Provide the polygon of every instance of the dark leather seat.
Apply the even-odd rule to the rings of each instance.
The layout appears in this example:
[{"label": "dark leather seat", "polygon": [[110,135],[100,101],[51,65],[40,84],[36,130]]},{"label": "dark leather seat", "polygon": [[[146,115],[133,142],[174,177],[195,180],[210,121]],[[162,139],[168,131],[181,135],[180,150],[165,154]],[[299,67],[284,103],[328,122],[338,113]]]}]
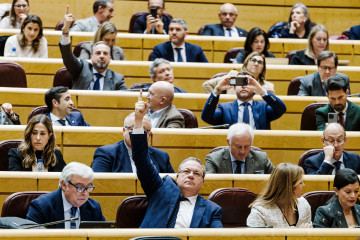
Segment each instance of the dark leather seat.
[{"label": "dark leather seat", "polygon": [[[64,21],[62,21],[64,20],[60,21],[56,24],[55,29],[56,30],[62,30],[62,29],[64,25]],[[70,28],[73,26],[74,22],[72,24],[71,22]]]},{"label": "dark leather seat", "polygon": [[[229,147],[227,146],[218,146],[220,147],[216,147],[212,149],[209,153],[211,153],[219,151],[223,149],[224,148]],[[255,146],[251,146],[251,149],[255,151],[260,151],[264,152],[263,151],[262,149]]]},{"label": "dark leather seat", "polygon": [[310,157],[314,155],[319,153],[320,152],[324,150],[322,149],[312,149],[307,151],[301,155],[298,162],[298,166],[299,166],[303,168],[306,175],[305,164],[305,160]]},{"label": "dark leather seat", "polygon": [[249,206],[256,198],[256,194],[244,188],[222,188],[214,191],[209,195],[208,199],[218,204],[222,209],[222,223],[225,228],[242,227],[246,227],[246,220],[251,210]]},{"label": "dark leather seat", "polygon": [[312,103],[305,107],[305,108],[303,111],[301,119],[301,123],[300,130],[312,130],[316,131],[317,130],[316,119],[315,113],[316,109],[324,106],[328,104],[326,103]]},{"label": "dark leather seat", "polygon": [[203,26],[201,26],[197,33],[197,35],[203,35],[204,34],[205,26],[204,24]]},{"label": "dark leather seat", "polygon": [[0,79],[1,79],[0,83],[0,87],[12,87],[27,88],[27,80],[26,76],[25,71],[22,66],[15,62],[0,62]]},{"label": "dark leather seat", "polygon": [[[46,106],[40,106],[35,108],[30,112],[30,113],[28,117],[27,123],[28,121],[29,123],[29,121],[32,117],[37,115],[40,114],[45,114],[49,113],[48,107]],[[80,112],[78,109],[74,108],[73,107],[71,111],[75,111]]]},{"label": "dark leather seat", "polygon": [[118,228],[139,228],[145,215],[147,208],[148,203],[147,198],[145,195],[139,195],[135,196],[132,196],[125,199],[122,202],[119,206],[117,210],[116,219],[116,223],[115,227]]},{"label": "dark leather seat", "polygon": [[8,36],[0,36],[0,56],[4,56],[4,52],[5,46],[7,40],[10,36],[10,35]]},{"label": "dark leather seat", "polygon": [[8,171],[9,168],[8,153],[11,148],[17,148],[21,142],[23,140],[5,140],[0,142],[0,171]]},{"label": "dark leather seat", "polygon": [[308,192],[304,194],[303,195],[303,196],[309,203],[311,207],[311,221],[313,221],[316,213],[317,208],[321,206],[327,205],[328,201],[335,195],[335,192],[333,191],[314,191],[312,192]]},{"label": "dark leather seat", "polygon": [[[134,26],[137,18],[138,18],[146,14],[149,14],[148,11],[142,11],[138,12],[132,15],[131,19],[130,20],[129,29],[129,33],[134,33]],[[172,19],[173,17],[169,14],[164,12],[163,15],[165,15]]]},{"label": "dark leather seat", "polygon": [[290,59],[289,60],[289,64],[290,63],[292,59],[298,50],[295,50],[288,52],[286,56],[286,58]]},{"label": "dark leather seat", "polygon": [[301,81],[299,80],[303,77],[302,76],[298,76],[300,77],[297,77],[291,80],[288,87],[287,95],[298,95],[298,93],[300,89]]},{"label": "dark leather seat", "polygon": [[64,86],[70,88],[68,89],[72,89],[72,77],[70,73],[68,72],[66,67],[62,67],[55,73],[53,83],[53,87],[58,86]]},{"label": "dark leather seat", "polygon": [[30,206],[30,202],[38,197],[43,194],[48,193],[47,191],[29,191],[25,192],[18,192],[14,193],[7,197],[4,203],[2,208],[1,217],[11,217],[9,216],[24,218],[25,220],[27,212]]},{"label": "dark leather seat", "polygon": [[238,53],[244,51],[244,47],[235,47],[237,48],[232,48],[226,52],[226,53],[224,57],[224,63],[233,63],[234,59],[235,60]]},{"label": "dark leather seat", "polygon": [[132,85],[131,85],[129,89],[134,89],[132,90],[138,89],[140,91],[141,88],[144,91],[148,91],[148,87],[149,89],[152,83],[146,82],[148,83],[144,82],[139,82],[141,83],[136,83]]},{"label": "dark leather seat", "polygon": [[83,43],[84,44],[91,43],[91,41],[84,41],[79,43],[74,47],[73,52],[76,57],[79,57],[82,49],[81,47]]},{"label": "dark leather seat", "polygon": [[178,108],[176,109],[183,115],[185,122],[185,128],[198,128],[198,123],[197,118],[194,113],[190,110],[186,109]]}]

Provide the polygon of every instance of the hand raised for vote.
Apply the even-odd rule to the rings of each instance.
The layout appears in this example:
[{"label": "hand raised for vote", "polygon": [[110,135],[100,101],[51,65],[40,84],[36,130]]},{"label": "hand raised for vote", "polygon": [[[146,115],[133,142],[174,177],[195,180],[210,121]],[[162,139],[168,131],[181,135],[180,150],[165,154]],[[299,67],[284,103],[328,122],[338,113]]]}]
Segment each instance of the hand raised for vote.
[{"label": "hand raised for vote", "polygon": [[142,121],[145,115],[147,114],[149,106],[148,107],[148,103],[143,101],[142,98],[142,90],[140,90],[139,97],[138,96],[138,101],[135,105],[135,121],[134,128],[142,128],[143,126]]},{"label": "hand raised for vote", "polygon": [[72,13],[69,13],[69,5],[67,5],[67,7],[64,17],[64,25],[62,31],[64,32],[68,32],[70,28],[71,24],[75,21],[74,15],[73,17]]}]

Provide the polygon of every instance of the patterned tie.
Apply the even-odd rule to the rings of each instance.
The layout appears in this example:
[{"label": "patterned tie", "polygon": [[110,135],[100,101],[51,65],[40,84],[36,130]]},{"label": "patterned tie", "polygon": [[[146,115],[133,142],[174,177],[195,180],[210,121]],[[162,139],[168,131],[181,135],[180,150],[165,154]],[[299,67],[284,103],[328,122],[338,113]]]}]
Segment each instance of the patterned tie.
[{"label": "patterned tie", "polygon": [[343,112],[339,112],[338,115],[338,123],[342,125],[344,127],[345,127],[344,114]]},{"label": "patterned tie", "polygon": [[93,90],[100,90],[100,81],[99,81],[102,76],[100,73],[95,73],[96,79],[95,83],[93,87]]},{"label": "patterned tie", "polygon": [[179,195],[179,197],[175,205],[175,207],[171,216],[167,224],[167,228],[174,228],[175,226],[176,221],[179,210],[181,200],[182,201],[189,201],[189,199],[184,197],[181,195]]},{"label": "patterned tie", "polygon": [[66,126],[65,120],[60,119],[58,120],[57,120],[62,126]]},{"label": "patterned tie", "polygon": [[248,110],[249,103],[248,102],[240,104],[244,106],[243,117],[243,123],[249,124],[250,123],[249,114],[249,108]]},{"label": "patterned tie", "polygon": [[235,173],[237,174],[241,174],[242,172],[241,171],[241,167],[244,162],[245,161],[241,161],[237,160],[235,161],[236,165]]},{"label": "patterned tie", "polygon": [[337,161],[332,164],[335,166],[335,174],[339,169],[340,171],[341,165],[342,162],[338,161]]},{"label": "patterned tie", "polygon": [[[71,216],[69,217],[74,218],[75,218],[76,213],[77,209],[76,207],[72,207],[70,210],[70,214]],[[76,221],[71,221],[70,223],[71,229],[76,229]]]},{"label": "patterned tie", "polygon": [[177,58],[177,62],[183,62],[183,59],[181,53],[181,48],[175,48],[175,50],[176,50],[178,55]]},{"label": "patterned tie", "polygon": [[228,31],[229,37],[232,37],[231,30],[231,28],[229,28],[225,29]]}]

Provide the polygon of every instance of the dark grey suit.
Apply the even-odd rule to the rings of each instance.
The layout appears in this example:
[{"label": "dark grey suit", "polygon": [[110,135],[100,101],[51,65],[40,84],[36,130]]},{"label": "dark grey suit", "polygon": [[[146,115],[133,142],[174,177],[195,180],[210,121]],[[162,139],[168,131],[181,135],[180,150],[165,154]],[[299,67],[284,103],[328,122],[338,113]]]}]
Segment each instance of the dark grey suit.
[{"label": "dark grey suit", "polygon": [[[64,45],[59,44],[64,64],[71,75],[73,79],[73,85],[72,89],[88,90],[91,82],[94,79],[93,68],[92,64],[87,61],[83,59],[77,59],[73,54],[71,48],[71,42],[70,44]],[[109,69],[107,69],[105,77],[104,82],[103,90],[127,90],[124,80],[124,76]]]},{"label": "dark grey suit", "polygon": [[80,19],[74,22],[74,23],[70,31],[74,31],[91,32],[95,32],[97,31],[100,24],[94,16],[91,16],[91,17],[84,19]]},{"label": "dark grey suit", "polygon": [[[233,169],[231,159],[230,153],[230,149],[231,148],[227,147],[219,151],[211,153],[206,156],[206,173],[233,173]],[[245,163],[245,174],[254,174],[254,172],[260,170],[264,170],[264,174],[270,174],[274,168],[273,164],[269,160],[266,153],[264,152],[251,150],[246,158]]]},{"label": "dark grey suit", "polygon": [[[304,76],[300,79],[301,85],[300,84],[300,89],[298,93],[299,96],[326,96],[323,89],[320,76],[318,71],[314,73]],[[340,73],[335,73],[335,76],[339,76],[344,78],[345,79],[348,84],[349,82],[349,78],[347,75]]]},{"label": "dark grey suit", "polygon": [[171,105],[170,107],[165,110],[157,123],[155,127],[158,128],[183,128],[185,127],[185,123],[184,118],[181,113],[177,110],[175,106]]},{"label": "dark grey suit", "polygon": [[[85,43],[81,45],[81,50],[79,58],[86,59],[90,59],[91,54],[92,50],[92,44],[90,43]],[[123,49],[116,45],[112,47],[112,49],[111,56],[113,60],[125,60],[124,56],[124,52]]]}]

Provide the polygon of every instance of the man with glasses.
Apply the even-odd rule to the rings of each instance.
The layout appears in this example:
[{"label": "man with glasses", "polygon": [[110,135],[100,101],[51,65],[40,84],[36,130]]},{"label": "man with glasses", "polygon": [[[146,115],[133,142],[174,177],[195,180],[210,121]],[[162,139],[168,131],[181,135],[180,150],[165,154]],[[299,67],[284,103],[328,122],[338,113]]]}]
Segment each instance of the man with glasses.
[{"label": "man with glasses", "polygon": [[[149,14],[145,14],[137,18],[134,25],[134,33],[155,34],[168,34],[170,21],[173,19],[168,15],[164,14],[165,8],[164,4],[165,6],[164,0],[148,0],[148,10]],[[155,14],[156,12],[156,17],[153,16],[152,13]]]},{"label": "man with glasses", "polygon": [[334,175],[337,170],[345,168],[350,168],[354,170],[357,174],[360,174],[360,159],[359,155],[351,152],[344,151],[345,144],[347,140],[345,129],[341,125],[337,123],[329,123],[325,128],[322,139],[324,147],[322,152],[319,153],[310,157],[305,160],[305,168],[306,174],[319,175]]},{"label": "man with glasses", "polygon": [[[201,119],[210,124],[215,125],[229,124],[230,125],[241,122],[249,124],[254,129],[270,129],[270,122],[281,117],[286,111],[286,107],[284,103],[272,93],[268,91],[246,71],[241,71],[236,77],[245,77],[247,80],[243,86],[234,86],[230,85],[230,79],[235,79],[231,75],[223,79],[219,82],[211,93],[204,107],[201,115]],[[233,102],[220,103],[218,107],[217,106],[220,96],[220,94],[230,88],[234,88],[238,99]],[[256,92],[258,94],[263,98],[264,101],[254,101],[253,98]]]},{"label": "man with glasses", "polygon": [[89,198],[89,193],[93,192],[95,188],[93,184],[94,176],[92,169],[84,164],[76,162],[71,162],[62,171],[59,182],[59,189],[41,196],[31,202],[26,218],[39,224],[55,221],[65,220],[73,218],[78,218],[78,220],[47,226],[47,228],[59,228],[72,229],[79,228],[80,221],[105,221],[100,205],[96,200]]},{"label": "man with glasses", "polygon": [[[136,167],[132,157],[132,150],[130,138],[130,133],[132,133],[134,126],[135,113],[131,113],[125,118],[123,132],[124,140],[118,142],[113,144],[102,146],[96,149],[93,159],[93,163],[92,168],[94,172],[123,172],[136,173]],[[148,153],[150,160],[160,173],[174,173],[174,171],[169,160],[169,155],[163,151],[149,146]],[[144,131],[147,135],[147,140],[149,140],[151,135],[151,124],[150,120],[147,115],[143,118]]]},{"label": "man with glasses", "polygon": [[150,160],[148,154],[148,150],[147,137],[143,130],[143,118],[147,113],[150,105],[146,102],[142,101],[142,91],[135,106],[135,120],[134,129],[131,138],[131,144],[133,147],[133,157],[137,170],[137,175],[141,183],[141,185],[148,199],[148,205],[146,213],[140,227],[143,228],[211,228],[222,227],[221,219],[222,215],[222,209],[215,203],[205,199],[198,194],[204,183],[205,172],[205,168],[199,159],[191,157],[186,159],[180,164],[176,180],[167,175],[163,178],[159,177],[159,173]]}]

